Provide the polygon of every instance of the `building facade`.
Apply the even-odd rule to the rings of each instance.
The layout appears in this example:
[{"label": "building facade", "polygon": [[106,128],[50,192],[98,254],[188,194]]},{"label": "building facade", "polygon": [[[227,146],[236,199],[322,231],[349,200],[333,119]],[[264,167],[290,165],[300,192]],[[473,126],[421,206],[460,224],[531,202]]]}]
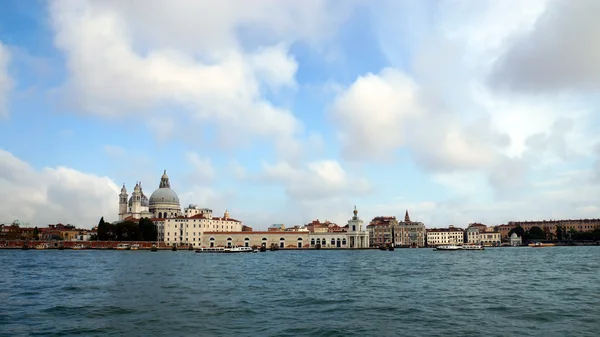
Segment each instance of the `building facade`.
[{"label": "building facade", "polygon": [[416,221],[411,221],[408,211],[406,209],[404,221],[399,223],[400,235],[400,240],[396,243],[403,247],[417,247],[421,248],[426,246],[426,228],[424,223]]},{"label": "building facade", "polygon": [[452,244],[459,245],[464,243],[464,231],[462,228],[458,228],[451,226],[447,228],[435,228],[427,230],[427,246],[434,247],[439,245]]},{"label": "building facade", "polygon": [[395,244],[400,242],[401,233],[400,232],[400,228],[395,216],[379,216],[372,219],[367,228],[369,235],[369,247],[376,247],[383,246],[387,244]]},{"label": "building facade", "polygon": [[564,231],[574,230],[580,232],[589,232],[600,228],[600,218],[594,219],[585,219],[553,220],[531,221],[512,221],[504,225],[497,226],[497,231],[501,233],[501,238],[504,239],[508,238],[508,233],[514,228],[518,226],[522,227],[525,231],[529,231],[532,227],[538,227],[551,236],[556,236],[558,226],[566,230]]}]

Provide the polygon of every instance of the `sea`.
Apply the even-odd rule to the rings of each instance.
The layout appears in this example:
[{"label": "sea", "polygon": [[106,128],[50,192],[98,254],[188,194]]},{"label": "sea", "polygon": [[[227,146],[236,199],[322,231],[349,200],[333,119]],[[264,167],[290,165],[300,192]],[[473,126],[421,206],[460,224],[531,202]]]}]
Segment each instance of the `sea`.
[{"label": "sea", "polygon": [[158,251],[40,250],[0,250],[0,336],[357,336],[600,336],[600,247],[587,247],[520,247],[490,248],[483,251],[434,251],[430,249],[363,250],[349,251],[333,250],[287,251],[235,254],[198,254],[191,251]]}]

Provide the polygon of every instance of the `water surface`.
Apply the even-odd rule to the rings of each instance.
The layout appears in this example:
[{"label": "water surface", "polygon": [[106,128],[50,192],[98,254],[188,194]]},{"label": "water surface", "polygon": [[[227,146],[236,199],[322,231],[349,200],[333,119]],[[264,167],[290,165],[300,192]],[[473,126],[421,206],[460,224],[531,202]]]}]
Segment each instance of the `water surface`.
[{"label": "water surface", "polygon": [[184,336],[229,336],[233,335],[288,336],[481,336],[597,336],[600,326],[600,247],[553,247],[536,249],[523,248],[495,248],[482,251],[460,252],[436,252],[430,249],[398,249],[393,252],[375,250],[363,251],[283,251],[252,254],[197,254],[186,251],[42,251],[0,250],[0,335],[13,336],[45,335],[58,336],[78,335],[91,336],[111,335],[144,336],[161,335]]}]

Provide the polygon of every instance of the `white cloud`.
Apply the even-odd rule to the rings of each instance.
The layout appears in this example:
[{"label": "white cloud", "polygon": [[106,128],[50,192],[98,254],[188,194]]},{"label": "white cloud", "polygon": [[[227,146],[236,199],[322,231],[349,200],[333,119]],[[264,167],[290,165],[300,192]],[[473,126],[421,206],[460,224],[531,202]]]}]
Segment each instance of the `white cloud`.
[{"label": "white cloud", "polygon": [[195,152],[186,152],[185,156],[188,162],[193,168],[193,172],[191,176],[192,181],[196,182],[205,183],[209,182],[213,180],[215,176],[215,170],[210,159],[211,158],[202,158]]},{"label": "white cloud", "polygon": [[332,115],[334,123],[340,129],[339,136],[343,149],[344,155],[350,158],[359,159],[381,158],[402,144],[405,136],[407,119],[418,114],[420,109],[416,102],[415,98],[417,87],[409,78],[399,71],[392,69],[383,69],[379,75],[369,74],[359,77],[348,89],[337,96],[332,108]]},{"label": "white cloud", "polygon": [[67,167],[45,168],[38,171],[25,162],[4,150],[0,149],[0,170],[4,173],[0,179],[0,194],[3,201],[0,205],[1,222],[9,222],[17,219],[22,223],[29,223],[33,225],[45,225],[59,222],[72,224],[82,228],[90,228],[96,225],[103,215],[107,221],[115,220],[118,209],[118,199],[119,187],[109,178],[84,173]]},{"label": "white cloud", "polygon": [[8,107],[8,97],[9,93],[13,86],[13,80],[9,74],[8,70],[11,57],[8,49],[0,42],[0,118],[9,116]]},{"label": "white cloud", "polygon": [[118,159],[124,158],[127,154],[127,151],[123,148],[119,146],[115,145],[104,145],[103,149],[107,154],[109,156],[113,158]]},{"label": "white cloud", "polygon": [[337,161],[331,160],[309,162],[305,167],[299,168],[294,167],[286,162],[280,162],[274,165],[263,164],[264,172],[262,177],[265,181],[278,182],[283,184],[289,196],[295,201],[311,200],[311,201],[334,198],[347,195],[361,195],[371,192],[371,184],[364,178],[353,177],[344,170]]},{"label": "white cloud", "polygon": [[[243,144],[257,136],[274,142],[281,154],[291,153],[286,148],[299,148],[298,139],[304,130],[303,125],[290,111],[273,105],[263,97],[264,90],[276,91],[282,87],[293,87],[298,64],[288,52],[290,43],[300,40],[319,45],[328,41],[347,14],[347,9],[340,10],[333,2],[318,0],[295,2],[283,2],[268,0],[239,2],[235,1],[212,2],[202,1],[155,1],[150,4],[116,1],[102,2],[61,0],[50,4],[51,22],[56,32],[55,45],[66,54],[69,79],[59,91],[64,98],[84,112],[110,116],[120,116],[126,114],[142,114],[150,121],[150,126],[162,138],[171,136],[178,125],[191,121],[216,123],[219,132],[218,137],[222,143]],[[174,122],[174,113],[148,112],[161,105],[180,112]]]},{"label": "white cloud", "polygon": [[600,44],[597,39],[600,32],[600,23],[597,19],[597,15],[600,11],[600,2],[593,0],[580,0],[576,1],[549,1],[546,9],[538,19],[533,29],[519,36],[516,40],[498,60],[492,76],[492,82],[497,86],[506,87],[518,92],[552,92],[564,90],[571,91],[587,90],[596,91],[600,88]]}]

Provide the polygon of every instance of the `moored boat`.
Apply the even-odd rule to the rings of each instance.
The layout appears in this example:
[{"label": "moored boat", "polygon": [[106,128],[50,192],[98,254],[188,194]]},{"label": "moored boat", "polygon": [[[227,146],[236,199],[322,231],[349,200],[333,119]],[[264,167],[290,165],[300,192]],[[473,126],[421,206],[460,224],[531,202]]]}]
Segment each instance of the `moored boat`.
[{"label": "moored boat", "polygon": [[529,243],[528,246],[531,247],[535,248],[546,247],[551,247],[556,245],[553,243],[548,243],[536,242],[534,243]]},{"label": "moored boat", "polygon": [[129,244],[119,243],[116,247],[115,249],[118,250],[130,250],[131,248],[131,246]]},{"label": "moored boat", "polygon": [[85,246],[82,244],[78,244],[74,245],[72,249],[75,250],[80,250],[85,249]]},{"label": "moored boat", "polygon": [[140,249],[140,245],[138,244],[133,244],[130,249],[133,250],[138,250]]},{"label": "moored boat", "polygon": [[250,247],[241,247],[235,246],[233,247],[203,247],[195,250],[196,253],[246,253],[255,252],[255,250]]},{"label": "moored boat", "polygon": [[484,246],[479,244],[467,244],[462,246],[462,250],[484,250]]},{"label": "moored boat", "polygon": [[157,244],[153,244],[150,249],[151,252],[155,252],[159,250],[158,249],[156,245]]},{"label": "moored boat", "polygon": [[36,249],[39,250],[49,249],[50,247],[48,243],[41,243],[35,246]]},{"label": "moored boat", "polygon": [[460,250],[463,248],[460,246],[452,244],[447,244],[449,245],[441,245],[434,248],[434,250],[439,251],[455,251]]}]

